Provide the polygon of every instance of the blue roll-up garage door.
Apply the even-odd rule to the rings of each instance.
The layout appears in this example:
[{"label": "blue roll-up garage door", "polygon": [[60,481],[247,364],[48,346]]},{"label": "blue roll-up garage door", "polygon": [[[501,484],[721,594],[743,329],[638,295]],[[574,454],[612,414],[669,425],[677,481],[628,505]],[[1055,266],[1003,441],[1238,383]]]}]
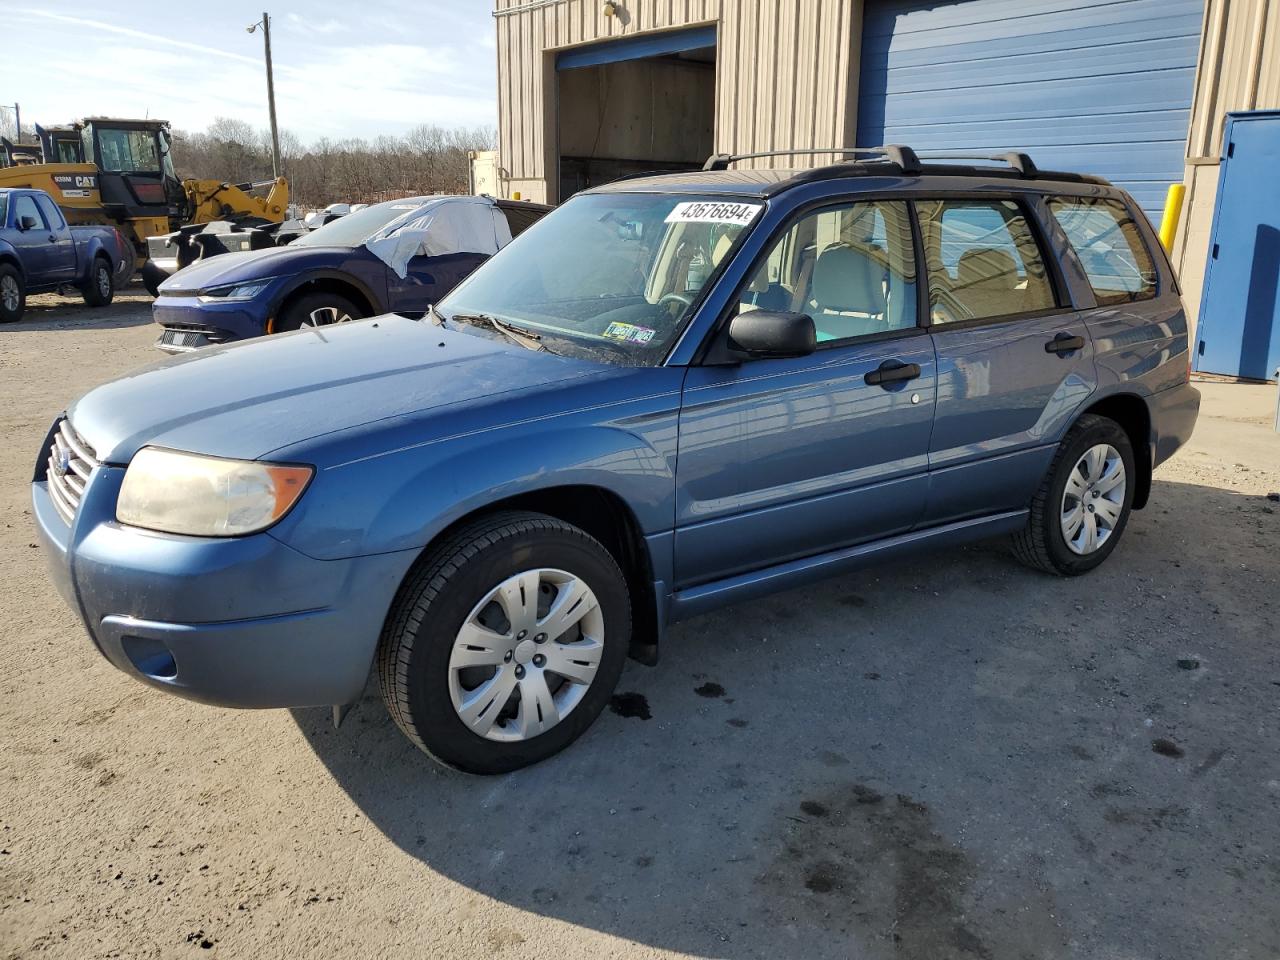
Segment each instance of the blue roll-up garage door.
[{"label": "blue roll-up garage door", "polygon": [[1152,216],[1159,215],[1169,183],[1181,182],[1204,0],[957,0],[868,0],[864,16],[857,144],[905,143],[919,150],[1027,151],[1042,168],[1095,173],[1127,189]]}]

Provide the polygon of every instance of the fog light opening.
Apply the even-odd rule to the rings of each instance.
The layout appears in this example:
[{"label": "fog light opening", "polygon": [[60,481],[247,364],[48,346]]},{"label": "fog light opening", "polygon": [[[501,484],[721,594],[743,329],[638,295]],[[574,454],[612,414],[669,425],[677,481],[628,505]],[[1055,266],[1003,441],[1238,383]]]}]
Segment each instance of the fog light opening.
[{"label": "fog light opening", "polygon": [[143,674],[156,680],[173,680],[177,674],[177,666],[175,658],[162,641],[150,638],[126,636],[122,640],[122,647],[134,667]]}]

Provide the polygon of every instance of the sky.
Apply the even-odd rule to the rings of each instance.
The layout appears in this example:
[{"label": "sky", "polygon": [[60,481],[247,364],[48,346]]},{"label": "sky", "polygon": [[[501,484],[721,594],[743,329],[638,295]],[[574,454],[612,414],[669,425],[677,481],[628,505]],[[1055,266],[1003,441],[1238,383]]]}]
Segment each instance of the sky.
[{"label": "sky", "polygon": [[[7,49],[27,51],[24,57],[0,57],[0,105],[19,102],[24,125],[61,123],[91,115],[164,118],[177,130],[200,131],[219,115],[242,119],[261,129],[268,126],[262,33],[248,34],[245,28],[262,17],[264,0],[222,0],[218,3],[142,0],[123,5],[71,0],[5,0],[4,29]],[[298,0],[270,9],[278,123],[307,142],[323,136],[335,139],[396,134],[423,123],[451,126],[496,126],[496,52],[491,0]]]}]

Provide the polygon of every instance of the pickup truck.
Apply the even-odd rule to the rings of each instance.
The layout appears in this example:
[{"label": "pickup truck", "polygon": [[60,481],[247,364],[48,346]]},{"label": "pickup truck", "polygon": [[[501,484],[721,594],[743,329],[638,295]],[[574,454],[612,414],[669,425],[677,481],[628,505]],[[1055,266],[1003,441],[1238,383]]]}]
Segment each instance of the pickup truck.
[{"label": "pickup truck", "polygon": [[100,307],[110,304],[117,284],[127,280],[134,266],[133,252],[119,231],[109,226],[69,226],[61,211],[45,191],[33,189],[0,189],[0,323],[19,321],[24,313],[26,294],[76,288],[89,306]]}]

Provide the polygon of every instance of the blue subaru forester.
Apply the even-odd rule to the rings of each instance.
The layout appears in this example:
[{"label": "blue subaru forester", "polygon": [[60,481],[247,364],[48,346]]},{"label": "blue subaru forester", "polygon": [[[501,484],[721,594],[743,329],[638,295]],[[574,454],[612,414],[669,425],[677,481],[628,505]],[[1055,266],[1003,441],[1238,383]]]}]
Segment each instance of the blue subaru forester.
[{"label": "blue subaru forester", "polygon": [[1187,322],[1172,270],[1150,226],[1128,195],[1096,177],[1038,171],[1022,153],[938,164],[894,146],[800,172],[737,169],[739,157],[713,156],[703,172],[629,180],[581,193],[521,235],[420,320],[391,315],[193,354],[93,390],[58,419],[40,453],[33,485],[34,513],[56,582],[108,661],[143,682],[207,703],[244,707],[333,706],[337,717],[360,696],[373,666],[392,717],[413,742],[444,763],[478,773],[505,771],[546,758],[579,737],[607,703],[628,654],[653,663],[667,624],[714,608],[920,549],[1004,535],[1022,560],[1048,573],[1083,575],[1115,551],[1131,511],[1146,505],[1153,470],[1190,437],[1200,398],[1189,384]]}]

